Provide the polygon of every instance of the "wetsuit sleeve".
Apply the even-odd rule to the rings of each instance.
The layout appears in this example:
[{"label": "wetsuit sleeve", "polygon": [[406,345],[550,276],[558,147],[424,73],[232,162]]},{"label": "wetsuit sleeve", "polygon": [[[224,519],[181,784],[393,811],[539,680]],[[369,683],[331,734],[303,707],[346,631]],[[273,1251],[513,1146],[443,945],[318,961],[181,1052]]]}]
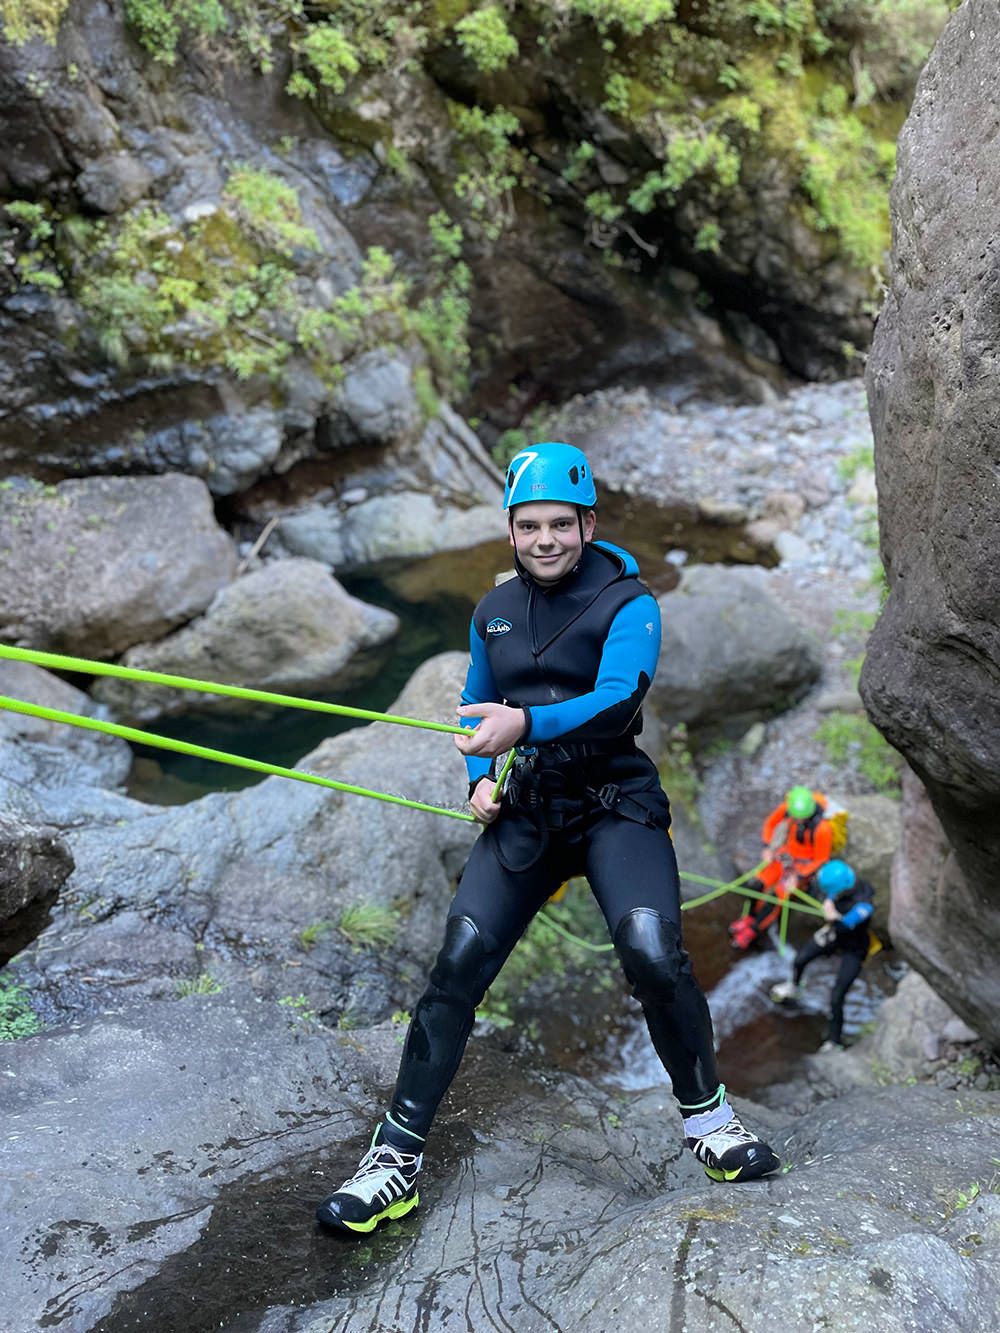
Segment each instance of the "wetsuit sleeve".
[{"label": "wetsuit sleeve", "polygon": [[[485,644],[477,631],[474,619],[470,626],[470,659],[465,684],[461,694],[461,703],[469,705],[486,702],[502,702],[490,666]],[[493,760],[484,756],[467,756],[465,760],[470,784],[470,795],[475,783],[491,773]],[[462,718],[461,725],[466,729],[473,730],[478,723],[475,718]]]},{"label": "wetsuit sleeve", "polygon": [[556,739],[577,740],[611,739],[627,733],[651,681],[659,656],[661,624],[659,607],[651,595],[645,594],[627,603],[618,611],[609,629],[593,690],[568,700],[546,705],[533,705],[527,710],[530,722],[521,743],[540,743]]},{"label": "wetsuit sleeve", "polygon": [[779,824],[787,815],[787,804],[783,802],[765,818],[761,832],[761,839],[764,845],[769,845]]},{"label": "wetsuit sleeve", "polygon": [[832,853],[833,832],[831,824],[828,820],[823,819],[817,824],[813,838],[813,856],[811,860],[796,862],[796,872],[802,878],[807,878],[811,876],[824,864],[829,860]]},{"label": "wetsuit sleeve", "polygon": [[844,930],[851,930],[865,923],[872,917],[874,909],[872,899],[874,895],[871,885],[860,879],[857,883],[857,890],[862,896],[836,924]]},{"label": "wetsuit sleeve", "polygon": [[853,906],[842,918],[837,924],[848,930],[854,929],[870,919],[873,913],[873,907],[871,903],[858,903]]}]

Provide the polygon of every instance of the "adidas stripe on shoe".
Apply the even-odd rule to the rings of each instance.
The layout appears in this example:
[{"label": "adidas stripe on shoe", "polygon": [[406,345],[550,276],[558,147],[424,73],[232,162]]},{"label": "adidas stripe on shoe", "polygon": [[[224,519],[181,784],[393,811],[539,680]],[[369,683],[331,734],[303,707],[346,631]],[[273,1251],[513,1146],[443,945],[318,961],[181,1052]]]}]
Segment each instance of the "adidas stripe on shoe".
[{"label": "adidas stripe on shoe", "polygon": [[401,1218],[418,1206],[419,1196],[416,1186],[416,1177],[422,1163],[422,1154],[407,1153],[386,1142],[378,1142],[381,1129],[380,1125],[376,1130],[370,1148],[362,1159],[355,1174],[319,1205],[316,1214],[317,1220],[324,1225],[356,1234],[368,1234],[382,1222]]}]

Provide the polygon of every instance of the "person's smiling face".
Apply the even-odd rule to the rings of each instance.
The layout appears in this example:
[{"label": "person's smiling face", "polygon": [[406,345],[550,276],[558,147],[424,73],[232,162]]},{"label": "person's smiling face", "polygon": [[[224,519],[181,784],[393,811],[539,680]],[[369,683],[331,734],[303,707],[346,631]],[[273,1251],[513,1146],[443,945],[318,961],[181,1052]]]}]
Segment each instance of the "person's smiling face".
[{"label": "person's smiling face", "polygon": [[570,504],[540,501],[516,505],[510,515],[510,540],[524,569],[540,584],[553,584],[569,573],[581,558],[583,545],[592,539],[596,521],[592,510],[583,514],[582,533],[576,507]]}]

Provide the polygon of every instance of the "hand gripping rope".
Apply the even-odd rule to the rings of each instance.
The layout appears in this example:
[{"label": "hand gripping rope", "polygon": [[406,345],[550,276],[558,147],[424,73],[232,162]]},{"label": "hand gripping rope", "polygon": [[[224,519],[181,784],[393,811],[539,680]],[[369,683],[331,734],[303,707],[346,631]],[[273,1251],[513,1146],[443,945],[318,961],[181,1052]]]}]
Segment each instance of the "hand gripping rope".
[{"label": "hand gripping rope", "polygon": [[[0,659],[26,662],[53,670],[124,679],[287,707],[452,734],[468,734],[469,728],[341,705],[329,702],[206,681],[0,644]],[[133,742],[382,801],[472,823],[479,822],[469,814],[338,781],[298,769],[293,769],[163,736],[151,732],[1,696],[0,709],[118,737]],[[735,892],[762,868],[758,866],[727,883],[681,871],[681,879],[710,886],[710,892],[682,904],[682,911],[691,909],[729,892]],[[781,900],[763,892],[743,893],[760,901],[778,902],[783,908],[783,924],[788,908],[822,916],[818,903],[799,889],[795,893],[805,901]],[[614,946],[592,944],[569,931],[543,912],[540,918],[558,935],[590,951],[609,952]],[[510,751],[493,788],[492,799],[497,802],[516,752]]]}]

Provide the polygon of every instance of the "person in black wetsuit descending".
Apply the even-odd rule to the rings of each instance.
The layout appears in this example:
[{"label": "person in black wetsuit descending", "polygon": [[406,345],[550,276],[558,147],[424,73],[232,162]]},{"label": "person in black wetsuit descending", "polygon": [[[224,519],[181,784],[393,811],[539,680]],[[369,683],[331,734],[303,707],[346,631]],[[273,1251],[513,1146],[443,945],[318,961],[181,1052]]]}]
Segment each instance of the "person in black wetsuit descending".
[{"label": "person in black wetsuit descending", "polygon": [[824,894],[823,907],[825,922],[795,954],[792,978],[771,987],[771,998],[781,1004],[797,998],[804,970],[816,959],[841,954],[841,960],[832,989],[829,1029],[820,1051],[824,1053],[843,1048],[844,1005],[847,992],[857,978],[868,955],[871,942],[869,922],[873,914],[874,890],[868,882],[860,878],[849,864],[841,859],[831,859],[816,872],[815,883]]},{"label": "person in black wetsuit descending", "polygon": [[[418,1204],[417,1175],[434,1114],[461,1061],[477,1006],[535,913],[569,876],[586,875],[607,922],[621,965],[642,1007],[654,1047],[672,1081],[688,1144],[710,1177],[720,1181],[755,1180],[781,1165],[769,1146],[741,1125],[717,1077],[710,1012],[682,945],[678,870],[669,831],[670,808],[653,763],[634,743],[641,728],[641,704],[657,665],[661,614],[630,553],[594,540],[596,491],[585,454],[568,444],[549,442],[521,451],[509,465],[504,499],[517,575],[487,593],[474,612],[470,633],[471,658],[459,714],[470,735],[455,738],[468,763],[471,811],[485,827],[470,855],[447,916],[444,941],[407,1033],[394,1096],[355,1175],[318,1206],[319,1221],[347,1232],[367,1233],[385,1219],[401,1217]],[[517,760],[499,802],[492,801],[497,757],[516,746]]]}]

